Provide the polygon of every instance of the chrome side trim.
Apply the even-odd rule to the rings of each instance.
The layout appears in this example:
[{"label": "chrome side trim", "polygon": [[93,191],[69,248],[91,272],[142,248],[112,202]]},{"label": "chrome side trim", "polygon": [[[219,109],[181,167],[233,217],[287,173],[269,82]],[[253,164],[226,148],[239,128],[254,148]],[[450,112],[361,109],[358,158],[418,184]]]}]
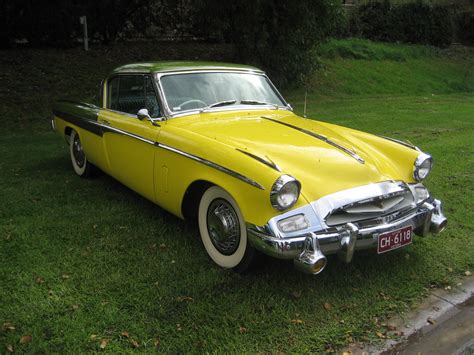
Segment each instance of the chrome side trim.
[{"label": "chrome side trim", "polygon": [[261,116],[261,118],[292,128],[310,136],[311,136],[320,140],[339,149],[345,153],[349,155],[360,163],[365,165],[365,160],[359,156],[356,152],[337,143],[331,140],[325,136],[305,129],[295,126],[291,124],[276,120],[265,116]]},{"label": "chrome side trim", "polygon": [[136,139],[148,144],[154,145],[155,142],[153,141],[138,135],[119,129],[113,127],[109,125],[99,122],[91,122],[94,124],[101,127],[103,129],[104,133],[109,131],[115,133],[131,137],[132,138]]},{"label": "chrome side trim", "polygon": [[91,122],[94,124],[102,128],[103,132],[111,132],[127,136],[136,139],[140,141],[175,153],[186,157],[211,167],[227,174],[262,190],[264,190],[263,186],[257,182],[239,173],[227,168],[208,160],[167,145],[157,142],[148,139],[138,135],[97,122]]},{"label": "chrome side trim", "polygon": [[269,159],[270,160],[266,160],[258,156],[251,153],[238,148],[236,148],[236,150],[252,158],[269,167],[279,172],[281,172],[281,170],[278,165]]},{"label": "chrome side trim", "polygon": [[181,155],[198,162],[208,166],[225,173],[238,179],[259,189],[264,190],[264,187],[257,182],[247,177],[246,177],[239,173],[227,168],[208,160],[198,156],[185,152],[173,147],[157,142],[155,142],[155,146],[172,152]]}]

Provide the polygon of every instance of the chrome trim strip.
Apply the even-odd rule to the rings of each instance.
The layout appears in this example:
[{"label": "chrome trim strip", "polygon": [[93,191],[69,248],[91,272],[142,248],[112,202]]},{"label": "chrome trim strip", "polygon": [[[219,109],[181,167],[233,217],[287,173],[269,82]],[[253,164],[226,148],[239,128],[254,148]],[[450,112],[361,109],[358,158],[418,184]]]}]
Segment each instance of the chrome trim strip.
[{"label": "chrome trim strip", "polygon": [[157,142],[155,142],[155,146],[172,152],[186,157],[193,160],[201,163],[232,176],[242,181],[260,189],[264,191],[264,187],[255,181],[249,178],[244,176],[239,173],[227,168],[208,160],[198,156],[185,152],[173,147]]},{"label": "chrome trim strip", "polygon": [[380,136],[380,137],[385,139],[399,144],[417,151],[421,151],[418,147],[408,142],[406,142],[393,138],[385,136]]},{"label": "chrome trim strip", "polygon": [[265,116],[261,116],[261,118],[292,128],[301,132],[308,135],[318,139],[341,150],[345,153],[349,155],[360,163],[365,165],[365,160],[352,150],[345,147],[331,140],[325,136],[293,125],[291,124],[276,120]]},{"label": "chrome trim strip", "polygon": [[239,173],[227,168],[208,160],[172,147],[146,138],[123,130],[109,126],[100,122],[92,121],[88,121],[88,122],[100,128],[102,132],[102,136],[106,132],[111,132],[127,136],[136,139],[140,141],[181,155],[204,164],[238,179],[262,190],[264,190],[263,186],[257,182]]},{"label": "chrome trim strip", "polygon": [[266,160],[249,152],[243,150],[238,148],[236,148],[236,150],[252,158],[269,167],[279,172],[281,172],[281,170],[278,165],[269,159],[270,160]]},{"label": "chrome trim strip", "polygon": [[108,131],[127,136],[141,141],[148,144],[154,145],[155,142],[153,141],[138,135],[119,129],[113,127],[109,125],[104,124],[100,122],[91,122],[94,124],[99,126],[103,129],[104,133]]}]

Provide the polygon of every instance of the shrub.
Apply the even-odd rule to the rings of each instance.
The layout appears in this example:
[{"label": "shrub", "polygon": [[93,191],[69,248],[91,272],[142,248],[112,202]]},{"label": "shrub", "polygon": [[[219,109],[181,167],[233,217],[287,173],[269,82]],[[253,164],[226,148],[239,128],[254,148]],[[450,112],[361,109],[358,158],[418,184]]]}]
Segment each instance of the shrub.
[{"label": "shrub", "polygon": [[443,5],[434,6],[420,1],[412,3],[405,3],[396,6],[386,0],[382,2],[373,2],[360,6],[356,14],[350,27],[354,29],[355,34],[368,39],[395,42],[426,44],[442,47],[446,46],[452,43],[453,36],[454,32],[452,14],[449,6]]},{"label": "shrub", "polygon": [[201,6],[197,11],[196,32],[203,36],[220,34],[222,39],[235,44],[239,56],[235,60],[261,66],[281,85],[286,86],[303,81],[308,73],[312,71],[318,63],[313,49],[341,27],[344,19],[339,1],[329,0],[321,0],[317,1],[307,0],[292,1],[284,0],[242,0],[230,2],[226,2],[219,0],[200,1]]},{"label": "shrub", "polygon": [[463,43],[471,45],[474,45],[474,13],[470,13],[466,12],[461,14],[457,19],[457,38]]}]

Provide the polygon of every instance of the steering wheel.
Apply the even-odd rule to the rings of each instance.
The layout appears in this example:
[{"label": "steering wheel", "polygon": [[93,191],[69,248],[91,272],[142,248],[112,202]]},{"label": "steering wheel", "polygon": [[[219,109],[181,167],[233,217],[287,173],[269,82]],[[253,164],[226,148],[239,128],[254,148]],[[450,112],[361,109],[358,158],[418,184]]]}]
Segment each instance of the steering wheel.
[{"label": "steering wheel", "polygon": [[182,110],[184,108],[182,107],[190,104],[194,104],[193,103],[201,105],[199,108],[202,107],[206,107],[207,105],[204,101],[197,99],[192,99],[185,101],[180,104],[179,106]]}]

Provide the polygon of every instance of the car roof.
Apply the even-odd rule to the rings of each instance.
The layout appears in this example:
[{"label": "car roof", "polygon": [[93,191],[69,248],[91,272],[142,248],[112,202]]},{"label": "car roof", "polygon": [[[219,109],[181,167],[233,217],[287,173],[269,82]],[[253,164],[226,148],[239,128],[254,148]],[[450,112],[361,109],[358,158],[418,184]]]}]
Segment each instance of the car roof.
[{"label": "car roof", "polygon": [[111,75],[125,73],[159,73],[183,71],[204,70],[230,70],[263,73],[263,71],[255,67],[244,65],[230,63],[212,62],[186,61],[158,61],[154,62],[149,62],[128,64],[115,68],[111,73]]}]

